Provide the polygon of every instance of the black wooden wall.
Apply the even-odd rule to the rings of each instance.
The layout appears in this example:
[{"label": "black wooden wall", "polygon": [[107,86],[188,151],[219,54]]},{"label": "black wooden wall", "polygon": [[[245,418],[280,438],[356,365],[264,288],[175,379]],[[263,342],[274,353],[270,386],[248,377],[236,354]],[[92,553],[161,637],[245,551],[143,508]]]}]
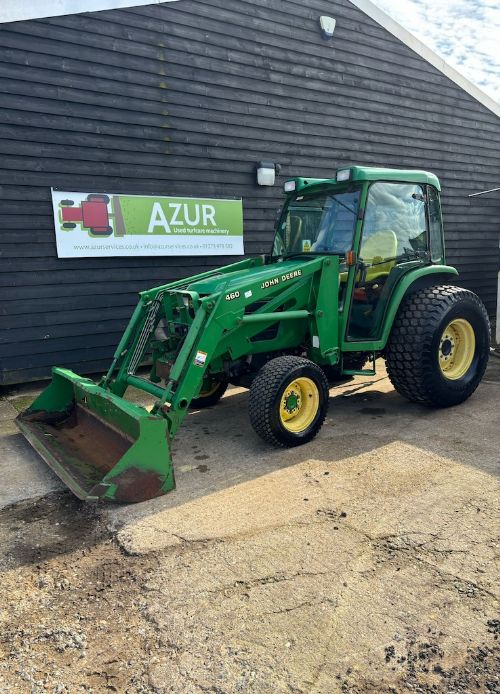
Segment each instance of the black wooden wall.
[{"label": "black wooden wall", "polygon": [[[0,26],[0,383],[13,383],[47,376],[53,363],[89,373],[105,367],[133,306],[136,291],[231,260],[227,258],[125,258],[57,259],[49,189],[244,197],[245,245],[248,254],[268,251],[275,217],[281,198],[281,185],[271,189],[255,186],[255,163],[265,157],[283,166],[280,181],[292,175],[331,176],[338,166],[351,163],[424,168],[436,172],[443,182],[448,260],[460,267],[462,283],[478,291],[492,313],[495,301],[500,208],[496,202],[467,198],[468,193],[497,186],[500,157],[500,119],[346,0],[181,0],[175,3],[14,23]],[[321,14],[338,19],[333,42],[322,40],[317,23]]]}]

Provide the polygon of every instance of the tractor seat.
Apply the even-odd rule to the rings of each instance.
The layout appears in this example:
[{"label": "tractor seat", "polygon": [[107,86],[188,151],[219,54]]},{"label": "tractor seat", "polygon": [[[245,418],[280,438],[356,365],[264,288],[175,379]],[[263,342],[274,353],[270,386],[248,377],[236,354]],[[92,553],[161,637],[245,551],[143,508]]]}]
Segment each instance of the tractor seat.
[{"label": "tractor seat", "polygon": [[[361,261],[374,266],[367,268],[366,277],[366,283],[372,283],[382,278],[386,278],[396,263],[395,257],[397,253],[398,242],[395,232],[391,230],[381,230],[376,232],[361,242],[360,257]],[[384,259],[389,259],[384,262]]]},{"label": "tractor seat", "polygon": [[[398,244],[395,232],[391,230],[382,230],[376,232],[364,240],[362,240],[360,252],[360,260],[375,266],[367,268],[365,282],[370,284],[378,280],[386,278],[396,263],[394,259],[397,254],[397,248]],[[343,271],[340,275],[340,284],[347,282],[348,273]],[[359,273],[356,280],[359,281]],[[386,257],[388,260],[383,262]]]}]

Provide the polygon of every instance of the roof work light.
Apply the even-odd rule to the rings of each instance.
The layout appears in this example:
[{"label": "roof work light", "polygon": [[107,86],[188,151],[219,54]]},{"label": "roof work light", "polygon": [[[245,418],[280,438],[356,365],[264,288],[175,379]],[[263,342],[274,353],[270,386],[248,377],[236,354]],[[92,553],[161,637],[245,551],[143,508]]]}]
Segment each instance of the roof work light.
[{"label": "roof work light", "polygon": [[349,169],[341,169],[336,172],[336,178],[337,182],[341,182],[348,181],[350,178],[351,174],[351,170]]}]

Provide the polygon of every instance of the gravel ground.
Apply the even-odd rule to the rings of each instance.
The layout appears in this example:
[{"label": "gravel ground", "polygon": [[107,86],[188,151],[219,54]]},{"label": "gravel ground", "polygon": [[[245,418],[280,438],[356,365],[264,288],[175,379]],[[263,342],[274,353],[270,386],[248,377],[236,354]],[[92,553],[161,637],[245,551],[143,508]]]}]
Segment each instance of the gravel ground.
[{"label": "gravel ground", "polygon": [[[383,373],[371,383],[359,378],[333,391],[329,417],[319,437],[308,446],[288,452],[271,450],[252,434],[245,416],[246,394],[233,390],[217,407],[190,416],[176,446],[177,490],[161,499],[131,507],[90,506],[57,489],[39,498],[22,500],[0,510],[0,693],[79,692],[266,694],[348,694],[401,692],[463,694],[471,692],[500,692],[498,585],[499,516],[498,504],[500,360],[496,360],[474,398],[457,408],[434,413],[406,402],[392,391]],[[18,437],[7,427],[7,437]]]}]

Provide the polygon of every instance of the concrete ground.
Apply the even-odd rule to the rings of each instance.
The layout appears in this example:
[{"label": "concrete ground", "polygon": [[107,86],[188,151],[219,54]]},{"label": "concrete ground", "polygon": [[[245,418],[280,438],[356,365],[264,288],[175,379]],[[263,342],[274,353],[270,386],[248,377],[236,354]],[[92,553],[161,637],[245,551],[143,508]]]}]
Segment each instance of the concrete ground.
[{"label": "concrete ground", "polygon": [[259,440],[250,427],[246,411],[247,393],[233,388],[215,408],[190,413],[174,445],[177,491],[153,501],[131,506],[90,507],[72,499],[15,429],[12,416],[31,399],[31,393],[14,394],[0,403],[0,507],[0,569],[2,576],[0,611],[0,692],[97,692],[252,693],[471,692],[500,692],[498,645],[498,591],[500,428],[500,360],[493,358],[482,385],[469,401],[453,409],[432,411],[407,402],[393,391],[382,367],[374,379],[359,377],[331,391],[330,412],[321,433],[310,445],[290,450],[274,450]]}]

